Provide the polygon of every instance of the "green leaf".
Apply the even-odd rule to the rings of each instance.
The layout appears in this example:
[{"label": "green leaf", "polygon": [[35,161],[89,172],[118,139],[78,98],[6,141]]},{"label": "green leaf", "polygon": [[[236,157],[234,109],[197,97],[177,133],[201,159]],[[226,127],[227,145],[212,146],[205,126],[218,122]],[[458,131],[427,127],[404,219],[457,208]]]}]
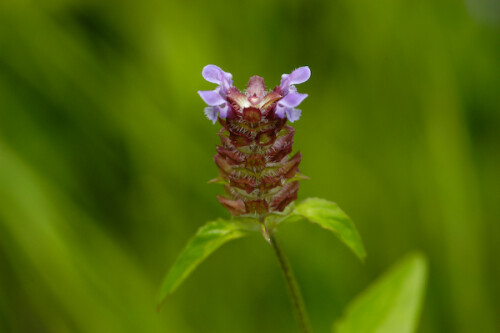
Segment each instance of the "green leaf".
[{"label": "green leaf", "polygon": [[322,227],[331,231],[357,255],[360,260],[364,261],[366,254],[361,238],[353,223],[349,217],[339,208],[337,204],[323,199],[315,198],[309,198],[297,205],[293,213],[301,216],[311,222],[319,224]]},{"label": "green leaf", "polygon": [[339,333],[410,333],[415,331],[423,299],[427,275],[427,261],[421,254],[411,254],[397,264],[374,283],[348,306],[344,316],[334,327],[334,332]]},{"label": "green leaf", "polygon": [[221,219],[211,222],[209,222],[200,228],[192,239],[188,243],[182,252],[179,256],[167,275],[164,280],[158,298],[158,306],[159,308],[167,296],[174,291],[189,274],[205,259],[218,248],[227,242],[233,239],[239,238],[247,234],[231,221]]}]

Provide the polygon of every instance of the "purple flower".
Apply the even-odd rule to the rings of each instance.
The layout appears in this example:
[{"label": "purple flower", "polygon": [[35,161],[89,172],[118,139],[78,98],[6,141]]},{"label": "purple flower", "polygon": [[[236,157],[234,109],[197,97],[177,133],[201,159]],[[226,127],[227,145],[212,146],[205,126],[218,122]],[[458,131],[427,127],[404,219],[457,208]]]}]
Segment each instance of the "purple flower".
[{"label": "purple flower", "polygon": [[295,92],[291,92],[277,102],[275,114],[278,118],[282,118],[286,115],[289,121],[293,122],[299,119],[301,114],[301,110],[294,108],[297,106],[309,95],[305,94],[302,94]]},{"label": "purple flower", "polygon": [[219,114],[222,119],[226,119],[229,109],[228,105],[229,104],[225,103],[222,105],[205,107],[204,112],[208,119],[212,121],[214,125],[217,121]]},{"label": "purple flower", "polygon": [[210,107],[206,107],[204,111],[206,116],[215,124],[219,115],[223,120],[228,116],[229,107],[226,98],[227,93],[230,87],[231,88],[233,83],[231,74],[225,72],[217,66],[213,65],[208,65],[203,68],[202,75],[208,82],[218,84],[218,87],[212,91],[198,91],[200,96]]},{"label": "purple flower", "polygon": [[223,71],[222,69],[214,65],[208,65],[203,68],[202,74],[205,80],[218,85],[214,90],[208,91],[198,91],[200,96],[208,106],[204,111],[206,116],[215,124],[218,118],[224,119],[243,118],[248,117],[250,108],[254,108],[257,112],[258,117],[254,118],[260,121],[261,117],[273,116],[282,119],[286,116],[289,121],[293,122],[299,119],[301,115],[301,110],[295,108],[309,95],[298,93],[295,84],[305,83],[309,78],[311,74],[310,69],[306,66],[296,69],[289,74],[283,74],[281,80],[280,86],[271,91],[266,94],[264,79],[257,76],[251,77],[245,94],[241,93],[237,88],[233,87],[232,75]]},{"label": "purple flower", "polygon": [[277,102],[275,114],[277,117],[282,118],[286,115],[289,121],[293,122],[299,119],[301,115],[301,110],[295,108],[309,95],[298,93],[294,85],[306,82],[310,78],[311,72],[309,67],[305,66],[294,70],[289,74],[283,74],[282,77],[280,86],[284,97]]}]

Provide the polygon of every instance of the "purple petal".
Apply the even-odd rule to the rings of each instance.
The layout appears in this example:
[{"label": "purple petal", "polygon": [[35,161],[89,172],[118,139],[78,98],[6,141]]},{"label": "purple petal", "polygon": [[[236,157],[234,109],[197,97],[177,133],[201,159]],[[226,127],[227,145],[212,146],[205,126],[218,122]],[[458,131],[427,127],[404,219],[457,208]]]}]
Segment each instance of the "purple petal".
[{"label": "purple petal", "polygon": [[215,65],[208,65],[203,68],[202,73],[203,78],[209,82],[217,84],[221,84],[222,83],[223,73],[224,73],[222,69]]},{"label": "purple petal", "polygon": [[299,84],[305,82],[310,78],[311,72],[308,66],[304,66],[296,69],[290,74],[283,74],[282,77],[280,85],[281,89],[283,90],[286,95],[290,86],[290,85]]},{"label": "purple petal", "polygon": [[224,98],[216,91],[198,91],[198,92],[200,96],[205,102],[207,105],[212,106],[220,105],[226,102]]},{"label": "purple petal", "polygon": [[208,119],[210,120],[215,124],[217,120],[219,111],[218,108],[218,107],[213,106],[211,107],[205,107],[204,112]]},{"label": "purple petal", "polygon": [[308,95],[306,94],[302,94],[294,92],[290,93],[281,99],[278,103],[283,105],[288,108],[293,108],[299,105]]},{"label": "purple petal", "polygon": [[224,73],[224,77],[230,84],[231,86],[233,82],[232,79],[232,74],[227,72],[222,72]]},{"label": "purple petal", "polygon": [[220,116],[222,119],[226,119],[227,115],[228,115],[229,109],[228,103],[224,103],[223,105],[217,107],[219,111]]},{"label": "purple petal", "polygon": [[308,66],[304,66],[296,69],[289,75],[290,84],[298,84],[306,82],[310,77],[311,76],[311,72]]},{"label": "purple petal", "polygon": [[215,65],[208,65],[203,68],[202,73],[202,77],[209,82],[217,84],[223,87],[222,93],[225,94],[227,90],[231,87],[233,83],[232,78],[232,74],[225,72],[219,67]]},{"label": "purple petal", "polygon": [[285,115],[286,107],[283,105],[279,103],[276,106],[275,111],[275,115],[280,118],[283,119]]},{"label": "purple petal", "polygon": [[302,110],[293,108],[289,108],[286,110],[286,114],[289,121],[293,123],[293,122],[298,120],[300,118]]}]

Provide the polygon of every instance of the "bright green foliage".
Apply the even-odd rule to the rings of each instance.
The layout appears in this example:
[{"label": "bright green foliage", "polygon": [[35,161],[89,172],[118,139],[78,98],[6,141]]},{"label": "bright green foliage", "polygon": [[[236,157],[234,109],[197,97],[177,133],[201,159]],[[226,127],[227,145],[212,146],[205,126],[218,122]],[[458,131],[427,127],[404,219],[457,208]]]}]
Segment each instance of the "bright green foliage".
[{"label": "bright green foliage", "polygon": [[427,261],[421,254],[414,254],[407,257],[397,264],[363,293],[356,298],[348,307],[344,317],[334,326],[334,333],[340,333],[410,333],[415,331],[424,293],[427,275]]},{"label": "bright green foliage", "polygon": [[309,221],[318,224],[322,227],[332,232],[344,243],[363,261],[366,257],[366,253],[360,236],[353,223],[349,217],[339,208],[337,204],[323,199],[315,198],[310,198],[305,200],[296,206],[294,213],[303,217]]},{"label": "bright green foliage", "polygon": [[[310,95],[304,102],[302,119],[296,123],[295,149],[304,153],[300,170],[313,179],[300,185],[299,199],[315,196],[336,200],[355,222],[369,253],[366,267],[353,266],[351,256],[335,256],[335,264],[321,260],[307,260],[308,273],[300,270],[302,258],[315,258],[328,240],[315,238],[290,225],[283,240],[285,248],[302,252],[288,254],[300,277],[316,333],[329,332],[339,305],[334,299],[327,307],[322,303],[326,294],[345,301],[391,260],[389,253],[404,253],[410,246],[422,244],[433,265],[428,297],[420,328],[422,333],[500,332],[500,243],[499,203],[500,174],[500,17],[494,1],[347,1],[232,1],[171,1],[0,0],[0,332],[103,333],[296,332],[296,325],[284,303],[283,281],[272,274],[278,266],[259,233],[238,246],[238,258],[222,247],[219,254],[235,260],[212,260],[195,275],[207,283],[194,283],[169,299],[159,315],[153,310],[163,274],[199,224],[225,215],[215,198],[223,189],[203,183],[217,174],[212,158],[219,139],[213,134],[221,128],[203,117],[203,104],[195,91],[214,87],[199,76],[204,65],[215,62],[232,72],[239,87],[253,73],[270,79],[265,84],[278,85],[281,72],[308,64],[314,75],[303,86]],[[205,289],[220,282],[220,269],[232,277],[216,293]]]},{"label": "bright green foliage", "polygon": [[162,285],[158,300],[159,307],[166,296],[174,291],[180,284],[199,264],[218,248],[230,240],[244,236],[245,232],[240,229],[237,225],[230,221],[219,219],[213,222],[209,222],[200,228],[195,235],[186,246],[167,275]]},{"label": "bright green foliage", "polygon": [[[178,258],[164,280],[158,299],[158,304],[161,305],[167,295],[173,292],[192,271],[206,258],[214,251],[222,245],[230,240],[244,236],[248,231],[252,230],[251,225],[257,225],[257,220],[240,218],[235,220],[229,221],[221,219],[206,224],[198,230],[196,234],[190,241]],[[316,223],[324,228],[333,232],[363,261],[366,255],[361,239],[351,220],[335,203],[323,199],[313,198],[309,198],[298,205],[289,214],[282,217],[282,220],[294,221],[300,218],[304,218],[311,222]]]}]

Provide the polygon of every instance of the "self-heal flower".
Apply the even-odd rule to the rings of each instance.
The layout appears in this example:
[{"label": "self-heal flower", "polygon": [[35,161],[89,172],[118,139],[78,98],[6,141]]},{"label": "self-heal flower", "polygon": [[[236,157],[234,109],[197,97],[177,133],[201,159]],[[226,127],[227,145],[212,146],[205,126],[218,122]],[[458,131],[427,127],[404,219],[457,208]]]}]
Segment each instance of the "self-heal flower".
[{"label": "self-heal flower", "polygon": [[213,65],[208,65],[203,70],[202,75],[208,81],[218,85],[215,90],[198,92],[208,106],[205,110],[207,117],[215,123],[218,118],[223,127],[219,133],[221,141],[214,159],[219,171],[219,177],[213,181],[225,184],[227,197],[218,196],[219,201],[235,216],[248,215],[262,217],[273,212],[281,212],[296,199],[299,186],[298,180],[304,177],[297,172],[302,155],[298,152],[291,157],[294,131],[293,127],[286,125],[286,121],[294,122],[300,118],[301,111],[295,108],[308,96],[297,92],[295,85],[307,81],[311,75],[308,67],[301,67],[288,74],[283,75],[280,85],[270,91],[266,91],[264,79],[258,76],[251,77],[246,90],[242,92],[232,85],[232,75]]},{"label": "self-heal flower", "polygon": [[207,65],[201,74],[207,81],[219,85],[212,91],[198,91],[201,97],[208,105],[204,112],[214,123],[218,120],[223,127],[219,132],[220,141],[214,159],[220,175],[209,183],[223,183],[227,196],[218,196],[219,201],[235,218],[214,220],[201,227],[185,247],[166,277],[160,291],[159,306],[198,265],[219,247],[230,240],[242,237],[260,229],[264,238],[274,250],[286,281],[300,331],[304,333],[311,332],[303,300],[292,270],[276,238],[275,230],[280,225],[288,221],[300,219],[316,224],[334,233],[363,261],[366,255],[360,238],[350,218],[334,203],[320,198],[309,198],[295,206],[293,202],[297,199],[299,180],[307,178],[300,174],[298,168],[301,161],[300,151],[292,155],[294,128],[287,124],[287,120],[294,122],[300,118],[301,110],[295,108],[308,96],[297,92],[295,85],[306,82],[312,75],[308,67],[301,67],[288,74],[283,74],[280,85],[271,90],[266,90],[263,77],[251,76],[246,90],[241,91],[232,85],[232,75],[213,65]]},{"label": "self-heal flower", "polygon": [[[225,72],[216,65],[206,65],[202,72],[202,76],[209,82],[219,85],[214,91],[198,91],[200,96],[208,106],[204,111],[206,116],[215,124],[218,118],[225,119],[231,115],[232,108],[230,106],[227,99],[232,90],[239,91],[233,87],[232,74]],[[273,113],[276,117],[283,119],[286,116],[291,123],[299,119],[301,115],[301,110],[295,108],[309,95],[298,93],[295,85],[306,82],[310,77],[311,73],[309,67],[305,66],[296,69],[289,74],[282,74],[280,86],[272,90],[275,94],[269,97],[275,98],[279,93],[280,99],[275,102]],[[251,91],[247,101],[254,105],[256,100],[262,101],[264,96],[265,90],[262,90],[257,94]],[[264,85],[254,83],[253,88],[264,89]],[[252,89],[249,84],[247,92]]]},{"label": "self-heal flower", "polygon": [[218,84],[218,87],[212,91],[198,91],[200,97],[210,106],[205,108],[205,113],[208,119],[212,120],[214,125],[219,115],[223,120],[227,117],[230,109],[226,100],[226,95],[228,91],[232,86],[232,75],[225,72],[217,66],[213,65],[208,65],[203,68],[202,75],[208,82]]},{"label": "self-heal flower", "polygon": [[295,70],[290,74],[283,74],[281,79],[280,88],[284,97],[277,103],[275,115],[282,118],[286,115],[290,122],[293,122],[299,119],[301,115],[301,110],[295,108],[309,95],[298,93],[294,84],[298,84],[306,82],[310,77],[311,73],[309,68],[307,66],[301,67]]},{"label": "self-heal flower", "polygon": [[290,122],[293,122],[299,119],[301,114],[301,110],[294,108],[297,106],[309,95],[305,94],[301,94],[296,92],[292,92],[281,99],[277,104],[275,113],[277,117],[282,118],[286,115]]}]

